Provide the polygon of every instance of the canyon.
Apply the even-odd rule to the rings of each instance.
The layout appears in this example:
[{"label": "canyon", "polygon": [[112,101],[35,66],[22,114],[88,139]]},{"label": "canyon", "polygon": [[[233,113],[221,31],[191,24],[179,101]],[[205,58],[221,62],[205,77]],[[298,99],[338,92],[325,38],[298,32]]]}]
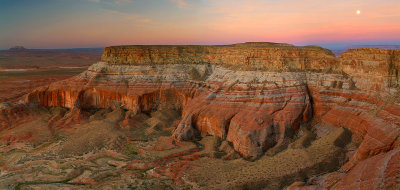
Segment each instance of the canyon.
[{"label": "canyon", "polygon": [[[368,48],[350,49],[337,57],[329,50],[316,46],[295,46],[288,44],[261,42],[249,42],[240,44],[213,46],[113,46],[105,48],[100,62],[93,64],[85,71],[76,76],[39,87],[26,95],[18,102],[0,104],[0,136],[1,162],[0,187],[35,187],[50,188],[127,189],[134,183],[138,189],[186,189],[400,189],[400,77],[400,50]],[[26,168],[43,167],[35,171]]]}]

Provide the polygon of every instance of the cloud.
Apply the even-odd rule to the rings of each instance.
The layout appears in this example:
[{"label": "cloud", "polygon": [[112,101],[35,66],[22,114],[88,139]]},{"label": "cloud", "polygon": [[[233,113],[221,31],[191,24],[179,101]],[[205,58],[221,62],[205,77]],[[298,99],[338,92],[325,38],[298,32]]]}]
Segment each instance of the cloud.
[{"label": "cloud", "polygon": [[179,8],[183,8],[187,7],[187,4],[185,0],[170,0],[173,2],[177,4]]},{"label": "cloud", "polygon": [[108,14],[114,15],[120,18],[127,19],[125,20],[130,20],[134,21],[138,23],[151,23],[152,21],[151,19],[145,18],[141,15],[139,14],[123,12],[115,10],[100,8],[100,10]]}]

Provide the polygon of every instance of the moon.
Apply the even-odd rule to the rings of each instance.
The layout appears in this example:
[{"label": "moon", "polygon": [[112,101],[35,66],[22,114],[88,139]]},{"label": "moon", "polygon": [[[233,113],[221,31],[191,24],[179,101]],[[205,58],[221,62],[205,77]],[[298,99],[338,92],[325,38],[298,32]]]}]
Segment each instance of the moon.
[{"label": "moon", "polygon": [[361,13],[360,9],[359,11],[358,9],[356,12],[357,15],[360,15]]}]

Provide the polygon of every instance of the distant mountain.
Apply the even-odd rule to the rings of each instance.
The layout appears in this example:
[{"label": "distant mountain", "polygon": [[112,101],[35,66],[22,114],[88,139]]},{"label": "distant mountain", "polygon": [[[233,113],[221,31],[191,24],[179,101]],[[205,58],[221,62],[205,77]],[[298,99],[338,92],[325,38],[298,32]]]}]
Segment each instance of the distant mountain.
[{"label": "distant mountain", "polygon": [[22,46],[16,46],[9,48],[8,52],[9,51],[23,51],[28,50]]}]

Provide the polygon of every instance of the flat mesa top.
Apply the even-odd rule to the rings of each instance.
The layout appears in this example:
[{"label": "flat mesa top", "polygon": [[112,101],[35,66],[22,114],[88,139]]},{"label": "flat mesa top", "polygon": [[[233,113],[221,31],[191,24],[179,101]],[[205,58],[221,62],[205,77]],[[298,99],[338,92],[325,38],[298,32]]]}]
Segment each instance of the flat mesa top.
[{"label": "flat mesa top", "polygon": [[127,45],[111,46],[107,48],[117,48],[138,47],[187,47],[230,47],[249,48],[314,48],[323,49],[322,47],[318,46],[308,45],[310,46],[297,46],[290,44],[284,43],[264,42],[247,42],[243,43],[234,44],[226,45]]}]

